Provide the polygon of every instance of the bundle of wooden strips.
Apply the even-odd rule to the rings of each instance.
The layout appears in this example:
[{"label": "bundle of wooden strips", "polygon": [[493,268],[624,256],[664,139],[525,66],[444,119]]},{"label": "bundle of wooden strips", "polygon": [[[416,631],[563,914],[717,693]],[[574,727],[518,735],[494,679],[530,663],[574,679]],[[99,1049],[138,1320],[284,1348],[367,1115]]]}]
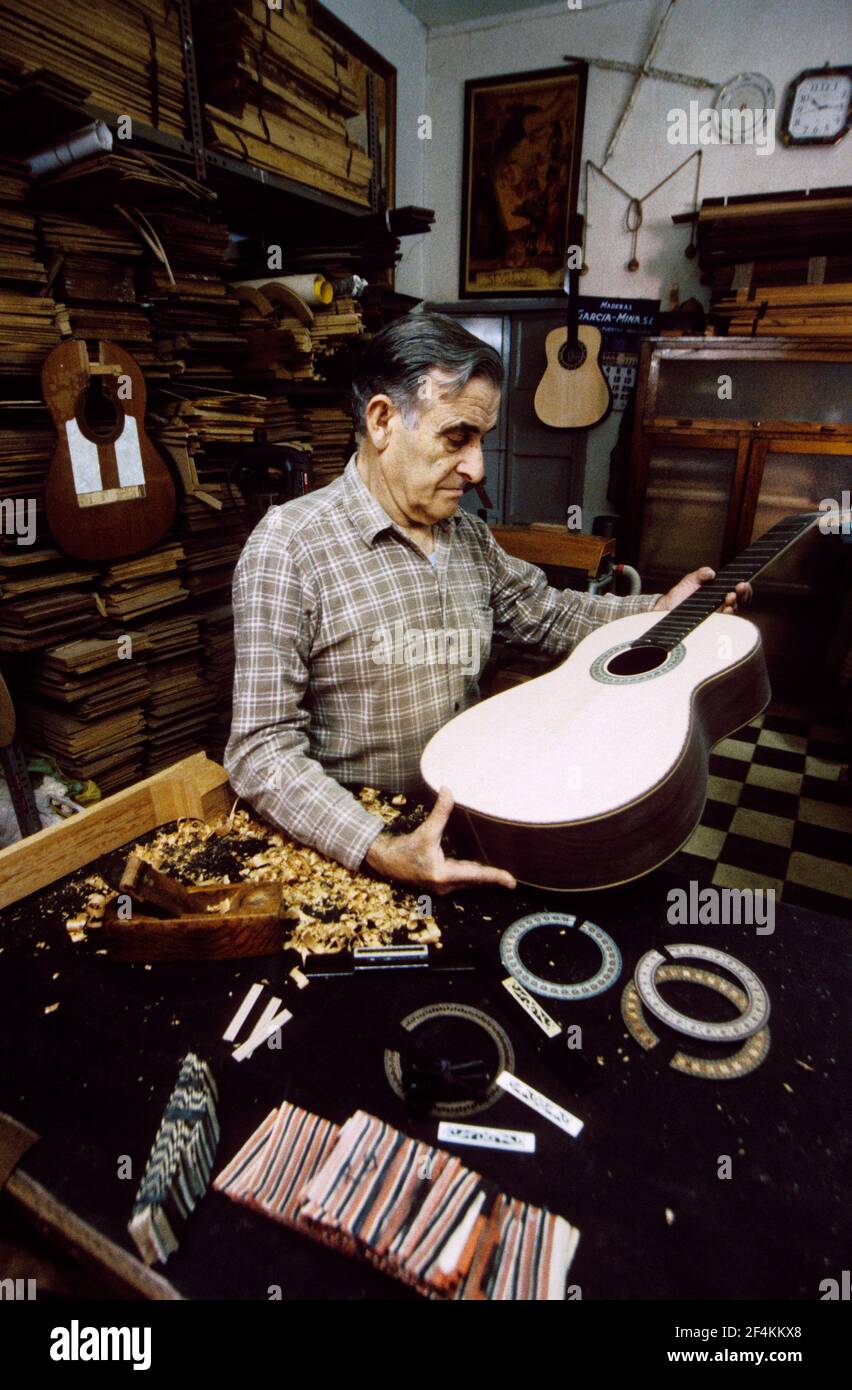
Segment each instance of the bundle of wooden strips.
[{"label": "bundle of wooden strips", "polygon": [[184,102],[184,76],[178,7],[169,0],[129,0],[118,6],[111,0],[88,0],[83,8],[69,0],[52,0],[48,5],[34,5],[31,0],[0,0],[0,49],[29,73],[39,70],[48,62],[53,73],[90,89],[92,102],[110,112],[128,116],[177,135],[185,135]]}]

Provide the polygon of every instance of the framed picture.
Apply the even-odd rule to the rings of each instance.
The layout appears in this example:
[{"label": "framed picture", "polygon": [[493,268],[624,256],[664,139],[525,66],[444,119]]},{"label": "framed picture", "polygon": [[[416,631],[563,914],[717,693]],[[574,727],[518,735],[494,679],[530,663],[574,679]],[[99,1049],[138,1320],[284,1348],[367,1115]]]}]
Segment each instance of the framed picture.
[{"label": "framed picture", "polygon": [[579,61],[552,69],[465,82],[464,170],[459,298],[522,296],[549,296],[563,292],[567,230],[577,206],[587,74],[587,65]]}]

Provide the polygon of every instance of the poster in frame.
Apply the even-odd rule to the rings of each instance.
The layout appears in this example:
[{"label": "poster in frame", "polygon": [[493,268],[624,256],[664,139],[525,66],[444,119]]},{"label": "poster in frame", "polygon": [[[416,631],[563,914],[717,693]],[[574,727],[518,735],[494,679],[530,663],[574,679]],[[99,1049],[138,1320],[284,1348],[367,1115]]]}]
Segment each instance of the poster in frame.
[{"label": "poster in frame", "polygon": [[578,60],[557,68],[466,81],[465,90],[464,159],[459,297],[465,299],[489,297],[537,297],[559,295],[563,290],[567,229],[577,208],[588,65]]}]

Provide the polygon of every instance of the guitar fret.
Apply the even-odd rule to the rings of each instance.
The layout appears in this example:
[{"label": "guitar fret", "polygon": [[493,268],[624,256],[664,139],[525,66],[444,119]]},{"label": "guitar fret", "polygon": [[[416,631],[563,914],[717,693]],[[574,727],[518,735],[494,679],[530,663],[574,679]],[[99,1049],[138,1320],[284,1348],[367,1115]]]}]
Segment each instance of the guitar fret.
[{"label": "guitar fret", "polygon": [[680,604],[634,642],[633,646],[659,646],[670,649],[693,631],[706,618],[721,607],[726,594],[735,589],[737,584],[749,581],[810,527],[822,514],[815,512],[784,518],[777,523],[733,561],[721,569],[711,581]]}]

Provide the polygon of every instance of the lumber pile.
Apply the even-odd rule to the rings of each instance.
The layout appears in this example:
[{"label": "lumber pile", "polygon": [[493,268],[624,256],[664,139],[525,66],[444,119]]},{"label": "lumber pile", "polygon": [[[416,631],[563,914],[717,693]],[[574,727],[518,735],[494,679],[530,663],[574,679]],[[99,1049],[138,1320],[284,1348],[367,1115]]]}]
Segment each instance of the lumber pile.
[{"label": "lumber pile", "polygon": [[[0,400],[0,493],[6,512],[13,508],[16,526],[11,525],[11,516],[3,515],[3,532],[6,537],[23,535],[26,543],[12,551],[18,564],[29,565],[40,550],[49,545],[43,502],[43,490],[49,464],[55,448],[55,435],[49,413],[42,400],[31,399],[24,393]],[[29,533],[30,525],[34,525],[34,539]],[[35,388],[26,383],[27,390]]]},{"label": "lumber pile", "polygon": [[203,679],[199,657],[201,649],[197,618],[183,613],[178,621],[171,618],[143,627],[148,651],[148,673],[150,696],[146,709],[148,740],[146,772],[156,771],[205,746],[205,732],[215,705],[216,693]]},{"label": "lumber pile", "polygon": [[312,435],[312,488],[320,488],[332,481],[343,471],[352,451],[353,441],[353,428],[351,415],[347,405],[334,403],[311,405],[306,406],[306,413],[310,420]]},{"label": "lumber pile", "polygon": [[31,691],[58,705],[73,707],[73,714],[84,720],[101,718],[116,709],[143,703],[149,693],[144,657],[145,643],[140,639],[119,642],[118,636],[81,639],[49,649],[28,665],[28,686]]},{"label": "lumber pile", "polygon": [[221,763],[230,732],[232,710],[235,655],[234,650],[233,612],[230,603],[219,603],[198,611],[198,617],[203,649],[202,665],[205,684],[215,695],[214,713],[207,737],[207,750],[210,757]]},{"label": "lumber pile", "polygon": [[150,269],[145,296],[150,305],[156,352],[173,376],[200,381],[231,380],[245,352],[246,340],[239,326],[240,302],[222,277],[230,264],[231,246],[227,226],[213,214],[154,212],[150,218],[164,251],[167,263]]},{"label": "lumber pile", "polygon": [[244,371],[253,377],[272,379],[311,380],[314,375],[312,323],[313,311],[304,306],[296,313],[290,297],[275,296],[275,286],[271,283],[264,288],[234,286],[241,305],[240,323],[246,334],[246,355],[243,365]]},{"label": "lumber pile", "polygon": [[97,783],[102,793],[106,794],[137,779],[143,772],[143,751],[145,740],[145,715],[140,704],[99,719],[83,720],[70,713],[33,703],[26,707],[22,723],[28,739],[36,749],[46,751],[53,756],[65,774],[82,781],[91,779]]},{"label": "lumber pile", "polygon": [[313,345],[315,377],[325,379],[330,371],[333,357],[341,347],[349,347],[364,334],[363,316],[360,304],[354,298],[343,298],[334,301],[326,310],[315,311],[310,331]]},{"label": "lumber pile", "polygon": [[750,291],[740,290],[734,295],[718,297],[713,306],[714,316],[726,321],[728,333],[734,335],[819,337],[852,342],[852,279],[848,282],[827,285],[783,286],[763,286]]},{"label": "lumber pile", "polygon": [[178,567],[185,558],[183,548],[178,541],[167,540],[142,554],[106,565],[98,586],[107,616],[122,624],[141,618],[151,612],[187,600],[188,592],[181,582]]},{"label": "lumber pile", "polygon": [[0,285],[38,294],[42,292],[46,282],[46,274],[38,253],[35,215],[26,205],[31,182],[28,169],[18,161],[0,155]]},{"label": "lumber pile", "polygon": [[372,160],[347,131],[347,119],[357,114],[360,106],[347,52],[315,26],[301,0],[294,0],[281,10],[272,9],[263,0],[216,0],[196,6],[196,38],[209,144],[214,148],[284,176],[368,207]]},{"label": "lumber pile", "polygon": [[86,88],[93,104],[155,126],[176,135],[185,135],[183,67],[178,8],[168,0],[133,0],[133,4],[115,5],[112,0],[88,0],[83,8],[69,0],[52,0],[48,5],[34,5],[31,0],[0,0],[0,52],[18,63],[25,73],[35,73],[49,63],[52,74]]},{"label": "lumber pile", "polygon": [[697,234],[699,261],[704,281],[711,286],[711,318],[717,327],[733,335],[811,337],[827,338],[840,345],[852,337],[852,191],[843,188],[753,195],[740,198],[705,200],[699,212]]},{"label": "lumber pile", "polygon": [[0,652],[30,652],[47,648],[66,637],[96,628],[102,619],[92,588],[97,577],[97,570],[66,559],[52,548],[21,546],[0,551]]},{"label": "lumber pile", "polygon": [[45,296],[29,296],[23,293],[1,292],[0,297],[0,354],[3,375],[38,375],[45,357],[58,344],[60,337],[56,324],[56,306],[52,298]]}]

